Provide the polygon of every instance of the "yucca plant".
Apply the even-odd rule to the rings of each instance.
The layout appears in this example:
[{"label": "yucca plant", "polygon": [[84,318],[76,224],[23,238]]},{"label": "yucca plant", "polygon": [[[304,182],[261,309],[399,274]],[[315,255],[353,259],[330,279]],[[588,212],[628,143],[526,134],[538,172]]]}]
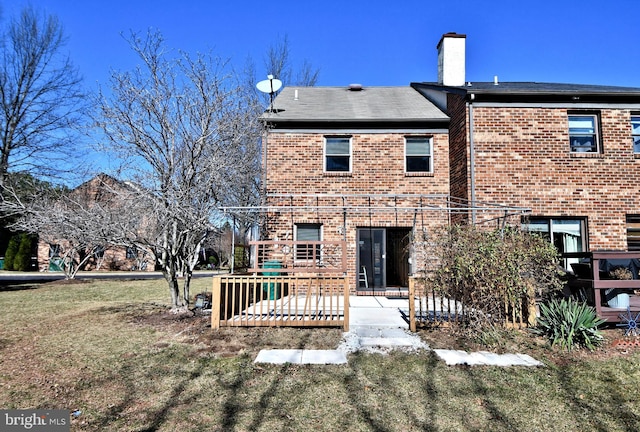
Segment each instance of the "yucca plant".
[{"label": "yucca plant", "polygon": [[559,345],[562,349],[571,350],[577,346],[593,350],[603,342],[604,338],[598,328],[605,321],[598,318],[594,309],[585,303],[571,299],[553,299],[547,304],[540,304],[540,316],[537,327],[533,329],[535,333],[549,338],[552,346]]}]

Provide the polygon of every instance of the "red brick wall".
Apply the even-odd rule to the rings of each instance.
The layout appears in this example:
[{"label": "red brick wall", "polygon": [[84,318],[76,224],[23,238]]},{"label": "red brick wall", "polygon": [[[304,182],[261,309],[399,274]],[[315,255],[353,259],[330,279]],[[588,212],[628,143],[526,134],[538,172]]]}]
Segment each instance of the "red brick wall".
[{"label": "red brick wall", "polygon": [[447,103],[448,107],[448,114],[451,118],[449,130],[451,168],[451,195],[458,198],[469,199],[469,194],[467,181],[468,173],[468,142],[467,119],[467,109],[465,100],[460,96],[449,94]]},{"label": "red brick wall", "polygon": [[582,216],[588,218],[589,249],[594,250],[627,250],[625,216],[629,213],[640,213],[640,161],[634,157],[631,135],[630,111],[621,109],[600,109],[602,155],[569,154],[567,108],[519,108],[474,106],[474,125],[476,196],[477,200],[531,208],[533,216]]},{"label": "red brick wall", "polygon": [[308,193],[372,193],[376,194],[385,193],[401,194],[406,193],[449,193],[449,159],[447,134],[433,134],[434,156],[434,174],[430,176],[420,176],[404,175],[404,138],[407,134],[352,134],[352,173],[323,173],[323,158],[324,134],[300,134],[271,132],[267,139],[267,188],[269,193],[289,193],[293,194]]},{"label": "red brick wall", "polygon": [[[433,174],[427,175],[404,174],[404,138],[408,133],[352,134],[352,173],[323,173],[323,161],[324,135],[311,133],[281,133],[272,131],[267,138],[267,192],[271,194],[337,194],[341,195],[364,194],[449,194],[449,151],[447,134],[427,134],[433,137]],[[323,227],[323,241],[343,240],[344,235],[341,229],[344,219],[342,205],[368,207],[369,201],[367,197],[347,198],[346,204],[340,198],[308,199],[306,205],[334,207],[330,210],[286,212],[272,216],[267,227],[268,239],[293,239],[292,226],[296,223],[321,223]],[[406,199],[396,203],[388,200],[372,198],[372,207],[399,207],[398,211],[372,212],[347,210],[347,223],[346,238],[348,246],[348,274],[353,292],[356,286],[356,228],[361,227],[413,227],[416,220],[415,212],[402,210],[402,206],[409,207],[421,204],[418,200]],[[433,227],[447,222],[447,213],[434,211],[416,219],[420,226]],[[279,204],[289,204],[289,199],[283,198]],[[294,204],[299,206],[302,200],[296,199]],[[279,202],[272,198],[271,205]]]}]

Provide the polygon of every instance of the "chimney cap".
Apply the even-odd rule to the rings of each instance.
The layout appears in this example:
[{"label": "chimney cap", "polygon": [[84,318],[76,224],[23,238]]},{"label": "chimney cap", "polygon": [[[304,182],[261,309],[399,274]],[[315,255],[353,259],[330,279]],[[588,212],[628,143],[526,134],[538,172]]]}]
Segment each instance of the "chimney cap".
[{"label": "chimney cap", "polygon": [[363,90],[363,85],[358,83],[353,83],[348,85],[348,90],[353,91],[359,91]]},{"label": "chimney cap", "polygon": [[436,48],[439,49],[442,43],[445,38],[466,38],[466,35],[464,34],[458,34],[454,32],[450,32],[443,34],[443,35],[438,43]]}]

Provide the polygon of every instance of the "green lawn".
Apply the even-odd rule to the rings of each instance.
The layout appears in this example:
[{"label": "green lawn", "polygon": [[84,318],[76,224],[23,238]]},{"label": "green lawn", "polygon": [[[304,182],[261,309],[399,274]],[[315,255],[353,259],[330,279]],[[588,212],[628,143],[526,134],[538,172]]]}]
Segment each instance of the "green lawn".
[{"label": "green lawn", "polygon": [[[168,291],[163,280],[115,282],[97,281],[80,284],[49,283],[24,289],[0,290],[0,408],[60,408],[83,411],[71,424],[74,431],[496,431],[640,431],[640,351],[625,353],[612,348],[593,354],[557,354],[538,349],[529,353],[548,364],[545,368],[449,367],[429,352],[417,354],[395,353],[387,356],[361,353],[350,356],[348,366],[254,365],[253,360],[260,348],[335,348],[340,340],[340,329],[209,329],[209,316],[179,317],[168,313]],[[193,294],[211,288],[209,278],[196,280]]]}]

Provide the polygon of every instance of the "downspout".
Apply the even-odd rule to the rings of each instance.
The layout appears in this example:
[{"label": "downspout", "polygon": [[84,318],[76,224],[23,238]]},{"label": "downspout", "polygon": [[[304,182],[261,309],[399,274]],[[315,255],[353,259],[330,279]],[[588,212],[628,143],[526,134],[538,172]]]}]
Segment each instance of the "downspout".
[{"label": "downspout", "polygon": [[470,100],[468,104],[469,108],[469,132],[470,158],[469,156],[470,164],[470,188],[472,211],[472,224],[475,225],[476,221],[476,202],[475,179],[475,157],[474,134],[473,100],[475,99],[475,94],[471,93],[470,96]]}]

